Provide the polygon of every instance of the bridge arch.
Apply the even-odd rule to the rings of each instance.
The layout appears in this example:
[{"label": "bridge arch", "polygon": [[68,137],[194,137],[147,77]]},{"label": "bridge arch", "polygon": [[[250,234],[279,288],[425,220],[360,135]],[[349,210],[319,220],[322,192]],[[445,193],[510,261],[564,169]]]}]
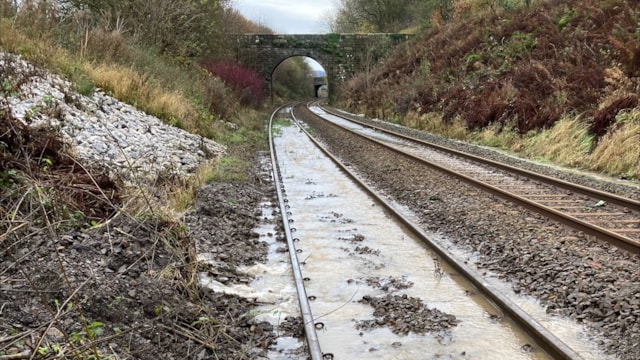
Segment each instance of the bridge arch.
[{"label": "bridge arch", "polygon": [[[275,65],[271,71],[268,77],[264,77],[264,81],[266,96],[270,95],[267,87],[273,91],[273,83],[274,77],[278,68],[289,60],[298,58],[303,57],[301,58],[311,59],[321,66],[324,71],[326,72],[325,66],[319,60],[309,56],[305,55],[292,55],[292,56],[285,58],[279,62],[274,61]],[[314,92],[317,98],[318,94],[319,85],[327,85],[323,78],[318,78],[314,77]]]},{"label": "bridge arch", "polygon": [[262,34],[244,34],[235,36],[235,49],[236,61],[243,65],[256,71],[263,78],[266,95],[271,98],[272,88],[272,75],[277,66],[288,58],[300,56],[313,59],[322,65],[327,75],[330,97],[330,101],[338,98],[339,85],[358,71],[362,71],[388,54],[397,45],[410,39],[413,35],[403,34],[316,34],[294,35]]}]

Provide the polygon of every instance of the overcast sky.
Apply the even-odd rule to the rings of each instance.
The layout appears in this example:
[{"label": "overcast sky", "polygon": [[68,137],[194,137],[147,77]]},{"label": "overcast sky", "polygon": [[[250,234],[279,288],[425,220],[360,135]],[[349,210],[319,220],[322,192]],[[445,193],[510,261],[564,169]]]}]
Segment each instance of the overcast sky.
[{"label": "overcast sky", "polygon": [[336,7],[335,0],[233,0],[233,6],[241,12],[244,16],[253,21],[260,24],[265,25],[272,29],[277,33],[290,34],[301,34],[328,33],[327,22],[324,18],[329,11]]}]

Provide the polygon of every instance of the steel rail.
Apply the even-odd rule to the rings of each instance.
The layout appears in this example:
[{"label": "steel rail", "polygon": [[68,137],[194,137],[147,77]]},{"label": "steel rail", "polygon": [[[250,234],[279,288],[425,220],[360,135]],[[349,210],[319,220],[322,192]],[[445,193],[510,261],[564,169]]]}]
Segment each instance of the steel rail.
[{"label": "steel rail", "polygon": [[[327,120],[315,114],[313,114],[334,126],[407,157],[446,174],[457,178],[469,184],[483,189],[535,212],[539,213],[549,218],[560,222],[568,226],[607,242],[617,247],[635,254],[640,254],[640,243],[621,234],[614,232],[580,219],[574,217],[562,212],[491,185],[434,163],[428,161],[423,158],[407,153],[390,146],[383,142],[369,137],[365,135],[351,130],[345,127]],[[521,174],[527,176],[522,169],[513,168],[521,171]],[[335,116],[344,117],[331,113]],[[454,155],[458,155],[457,151]],[[633,203],[629,206],[633,207]],[[507,165],[501,164],[506,167]],[[469,156],[473,155],[465,154]]]},{"label": "steel rail", "polygon": [[281,177],[273,137],[273,122],[275,115],[283,109],[291,104],[280,105],[272,114],[269,123],[269,139],[273,176],[278,199],[281,216],[287,242],[298,298],[299,303],[304,324],[306,339],[310,355],[312,360],[322,360],[324,355],[321,350],[315,326],[314,319],[304,285],[304,282],[290,226],[287,213],[287,206],[283,195]]},{"label": "steel rail", "polygon": [[318,105],[323,110],[332,115],[357,123],[362,126],[393,135],[446,153],[491,166],[510,172],[540,181],[556,187],[560,187],[610,203],[629,208],[631,210],[640,212],[640,200],[629,199],[618,195],[569,182],[557,179],[546,175],[540,174],[506,164],[467,153],[436,144],[404,134],[361,121],[355,116],[349,116],[348,114],[340,113],[332,109]]},{"label": "steel rail", "polygon": [[531,336],[534,341],[554,359],[577,360],[582,358],[581,356],[550,332],[496,288],[490,284],[478,273],[466,265],[456,260],[454,256],[445,248],[433,240],[417,225],[403,215],[390,203],[381,196],[372,188],[367,185],[352,171],[330,152],[303,127],[299,125],[298,121],[293,114],[294,119],[300,128],[318,148],[332,160],[338,167],[404,225],[442,258],[453,268],[462,275],[486,297],[495,304]]}]

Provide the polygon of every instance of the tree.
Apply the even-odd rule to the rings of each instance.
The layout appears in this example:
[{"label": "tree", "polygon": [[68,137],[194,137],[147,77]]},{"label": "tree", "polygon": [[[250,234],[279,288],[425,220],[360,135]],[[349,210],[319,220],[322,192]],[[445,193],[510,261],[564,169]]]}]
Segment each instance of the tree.
[{"label": "tree", "polygon": [[341,0],[333,21],[331,28],[333,32],[398,32],[410,26],[413,21],[411,14],[411,10],[419,0]]},{"label": "tree", "polygon": [[414,27],[429,27],[431,19],[434,13],[438,14],[444,22],[449,22],[453,14],[455,0],[340,0],[339,7],[329,22],[329,28],[332,32],[345,33],[390,32],[397,32]]},{"label": "tree", "polygon": [[89,10],[94,18],[101,21],[103,26],[113,29],[119,27],[143,44],[157,49],[161,53],[182,56],[197,56],[216,48],[221,37],[220,26],[225,10],[231,0],[61,0],[68,12],[74,12],[78,10]]},{"label": "tree", "polygon": [[227,8],[224,12],[223,21],[222,25],[225,33],[228,34],[256,33],[265,34],[271,34],[275,32],[272,29],[263,24],[257,23],[244,17],[237,9],[231,8]]}]

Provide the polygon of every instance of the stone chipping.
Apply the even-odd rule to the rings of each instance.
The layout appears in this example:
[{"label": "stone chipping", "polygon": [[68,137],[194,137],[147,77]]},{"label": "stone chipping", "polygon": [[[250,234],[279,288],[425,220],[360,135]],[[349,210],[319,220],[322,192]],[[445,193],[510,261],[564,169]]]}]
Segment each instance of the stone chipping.
[{"label": "stone chipping", "polygon": [[59,130],[63,137],[72,147],[80,158],[90,163],[105,166],[115,176],[130,184],[148,183],[153,184],[164,179],[175,179],[193,173],[199,165],[224,153],[225,147],[213,141],[166,124],[156,117],[145,113],[130,105],[121,102],[98,89],[89,96],[83,96],[74,92],[69,82],[38,68],[16,56],[0,52],[0,71],[6,84],[18,86],[6,96],[0,96],[0,105],[6,105],[12,116],[32,126],[51,126]]}]

